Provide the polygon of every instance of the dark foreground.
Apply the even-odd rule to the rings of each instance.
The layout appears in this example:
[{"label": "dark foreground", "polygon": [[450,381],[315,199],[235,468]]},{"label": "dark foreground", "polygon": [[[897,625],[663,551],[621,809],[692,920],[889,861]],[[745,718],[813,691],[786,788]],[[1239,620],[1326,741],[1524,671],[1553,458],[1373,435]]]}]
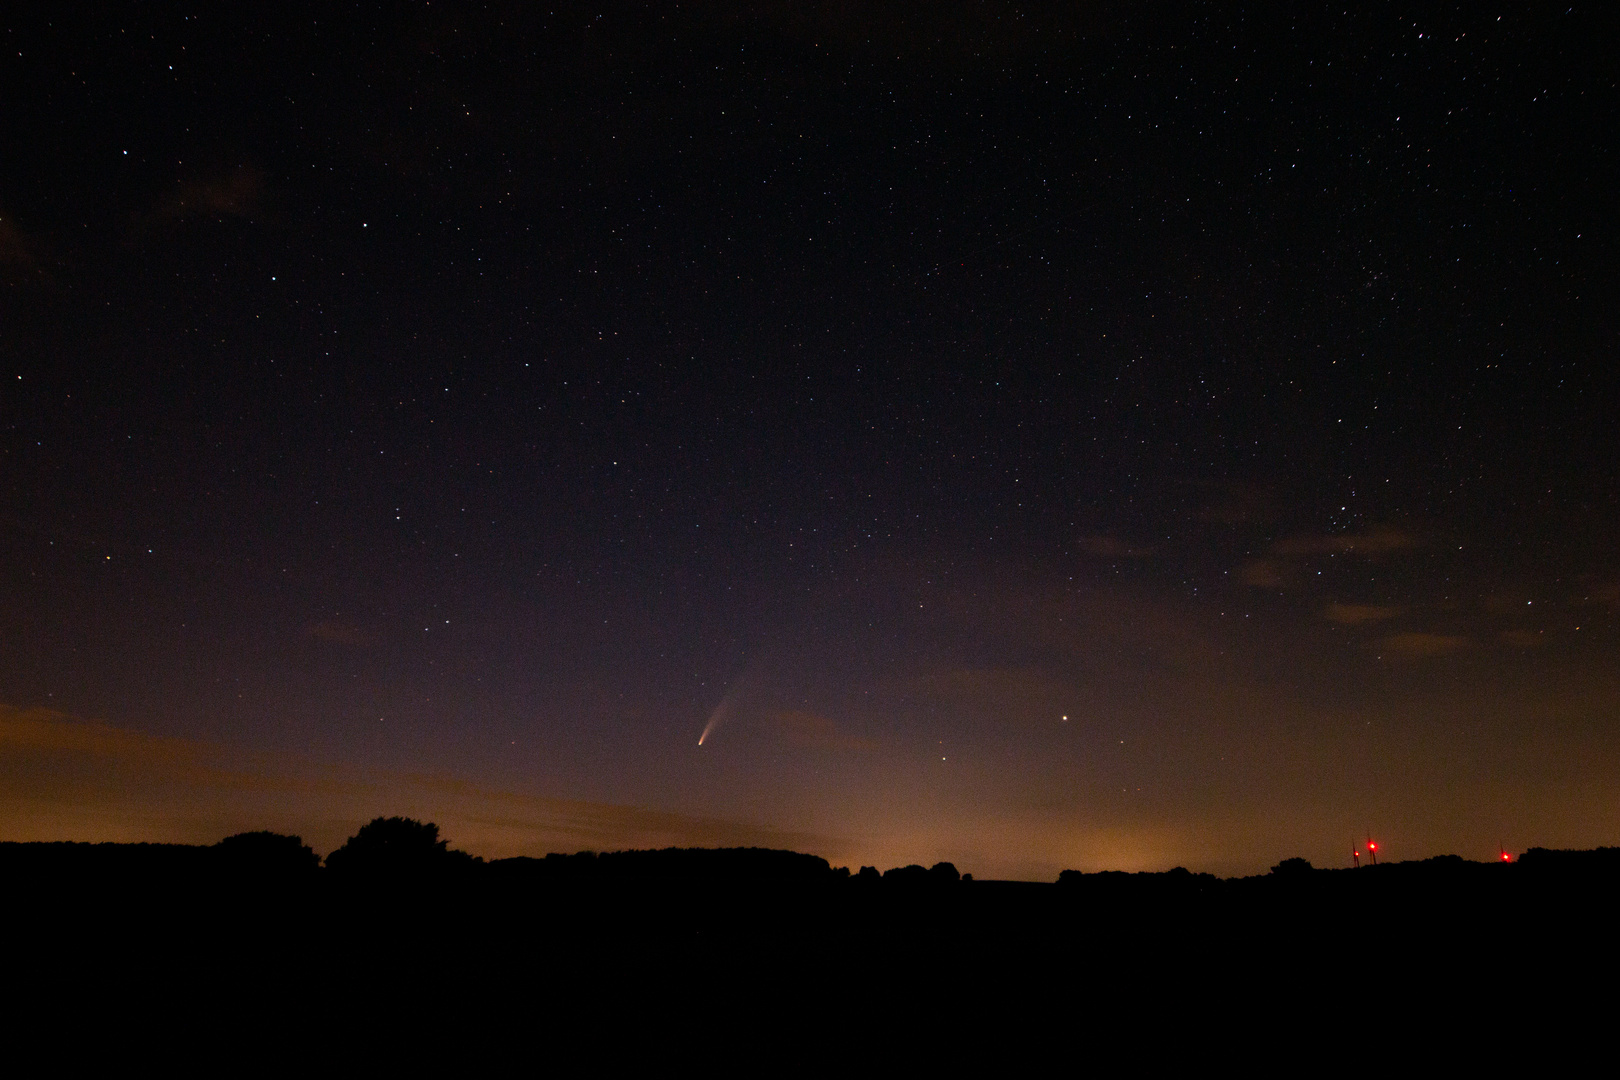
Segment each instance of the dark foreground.
[{"label": "dark foreground", "polygon": [[605,1064],[666,1054],[772,1068],[820,1068],[859,1051],[900,1060],[1006,1061],[1059,1046],[1086,1060],[1168,1061],[1289,1046],[1334,1055],[1385,1045],[1479,1047],[1558,1027],[1571,1036],[1605,1029],[1615,995],[1615,925],[1620,847],[1584,852],[1532,851],[1510,866],[1446,858],[1330,872],[1286,863],[1267,876],[1226,880],[1186,873],[1065,875],[1055,885],[961,880],[947,866],[851,876],[814,857],[768,850],[677,850],[476,862],[463,856],[414,865],[318,863],[289,837],[253,845],[0,844],[10,979],[40,1016],[84,1018],[87,1032],[200,1032],[283,1059],[341,1043],[350,1053],[463,1054],[490,1061],[538,1044]]}]

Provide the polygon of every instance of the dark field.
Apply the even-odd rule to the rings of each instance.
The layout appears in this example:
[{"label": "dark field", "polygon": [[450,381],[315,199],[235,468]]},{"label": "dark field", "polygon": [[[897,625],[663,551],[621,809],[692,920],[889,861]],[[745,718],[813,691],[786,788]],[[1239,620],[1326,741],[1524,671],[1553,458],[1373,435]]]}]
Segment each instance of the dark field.
[{"label": "dark field", "polygon": [[106,1019],[183,1015],[219,1034],[270,1023],[388,1054],[472,1040],[493,1062],[523,1040],[590,1038],[604,1061],[642,1059],[719,1030],[780,1065],[825,1066],[856,1044],[882,1053],[960,1056],[986,1061],[1067,1040],[1102,1040],[1097,1052],[1121,1060],[1197,1056],[1206,1040],[1256,1037],[1321,1046],[1373,1025],[1386,1040],[1426,1042],[1509,1011],[1516,1017],[1598,1015],[1608,999],[1620,849],[1575,852],[1531,850],[1509,865],[1442,858],[1337,871],[1285,862],[1268,875],[1229,880],[1185,872],[1066,874],[1056,884],[970,880],[945,864],[852,875],[812,856],[758,849],[641,851],[482,862],[438,846],[429,858],[317,859],[292,838],[255,833],[217,845],[0,844],[0,860],[14,940],[11,969],[49,1001]]}]

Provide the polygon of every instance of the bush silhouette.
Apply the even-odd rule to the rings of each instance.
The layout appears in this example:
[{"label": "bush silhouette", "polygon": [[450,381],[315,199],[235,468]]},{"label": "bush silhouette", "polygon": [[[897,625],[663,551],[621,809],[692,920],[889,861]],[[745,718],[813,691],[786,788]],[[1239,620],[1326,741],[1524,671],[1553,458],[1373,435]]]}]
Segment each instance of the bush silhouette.
[{"label": "bush silhouette", "polygon": [[1270,869],[1272,874],[1282,876],[1293,876],[1310,873],[1315,869],[1308,860],[1300,857],[1293,857],[1284,860]]},{"label": "bush silhouette", "polygon": [[415,875],[442,871],[471,863],[473,859],[465,853],[448,849],[448,841],[440,838],[438,825],[395,816],[388,818],[377,817],[364,826],[340,848],[327,856],[326,864],[329,869],[340,874],[360,876],[379,876]]}]

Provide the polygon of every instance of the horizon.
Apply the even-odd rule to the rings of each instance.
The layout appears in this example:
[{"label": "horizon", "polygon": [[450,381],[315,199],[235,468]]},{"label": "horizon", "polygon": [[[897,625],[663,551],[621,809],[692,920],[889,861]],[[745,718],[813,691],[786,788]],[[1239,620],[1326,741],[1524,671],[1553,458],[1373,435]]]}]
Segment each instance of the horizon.
[{"label": "horizon", "polygon": [[[982,877],[943,861],[931,867],[915,862],[888,867],[841,865],[809,852],[755,845],[645,847],[597,850],[549,851],[541,855],[523,855],[488,858],[450,845],[435,822],[425,823],[447,853],[472,856],[479,865],[515,859],[533,861],[676,853],[761,853],[814,858],[832,871],[848,875],[876,869],[881,877],[897,871],[951,869],[964,881],[1047,884],[1055,882],[1035,879]],[[1537,845],[1520,852],[1499,851],[1496,858],[1472,859],[1453,853],[1362,864],[1318,866],[1299,856],[1282,857],[1262,874],[1228,875],[1221,880],[1241,880],[1283,872],[1355,870],[1429,863],[1463,863],[1475,865],[1515,865],[1523,855],[1591,855],[1620,851],[1620,846],[1602,845],[1594,849],[1550,849]],[[212,843],[195,843],[138,840],[120,841],[71,840],[0,840],[0,844],[137,847],[152,846],[177,846],[201,849],[222,847],[227,841],[258,837],[293,841],[313,856],[315,866],[328,866],[327,859],[336,849],[323,855],[304,842],[304,837],[262,828],[232,834]],[[1069,867],[1059,873],[1058,881],[1070,874],[1142,874],[1153,876],[1177,873],[1221,877],[1179,866],[1141,871],[1112,870],[1077,871]],[[425,824],[400,815],[374,817],[367,825],[400,823],[415,829]],[[358,838],[351,835],[341,847]]]}]

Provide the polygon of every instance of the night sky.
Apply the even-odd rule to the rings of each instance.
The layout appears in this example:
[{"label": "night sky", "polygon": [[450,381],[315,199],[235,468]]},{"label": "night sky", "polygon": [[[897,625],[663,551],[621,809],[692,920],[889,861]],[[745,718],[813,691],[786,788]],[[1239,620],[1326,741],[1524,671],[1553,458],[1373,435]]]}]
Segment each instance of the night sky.
[{"label": "night sky", "polygon": [[1604,4],[767,4],[417,5],[12,5],[0,30],[0,839],[212,840],[248,827],[298,832],[325,853],[378,813],[437,820],[455,845],[486,856],[684,844],[789,846],[851,865],[949,861],[978,876],[1050,878],[1062,867],[1256,872],[1292,854],[1337,867],[1370,831],[1394,858],[1620,843],[1620,437],[1616,437],[1620,26]]}]

